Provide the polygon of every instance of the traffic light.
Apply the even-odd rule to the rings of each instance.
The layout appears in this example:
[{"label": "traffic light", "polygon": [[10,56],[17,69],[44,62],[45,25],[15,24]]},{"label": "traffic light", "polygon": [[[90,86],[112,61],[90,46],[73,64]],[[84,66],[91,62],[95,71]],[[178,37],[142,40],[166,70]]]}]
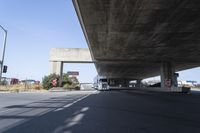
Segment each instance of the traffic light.
[{"label": "traffic light", "polygon": [[3,67],[3,73],[6,73],[7,72],[7,68],[8,68],[5,64]]}]

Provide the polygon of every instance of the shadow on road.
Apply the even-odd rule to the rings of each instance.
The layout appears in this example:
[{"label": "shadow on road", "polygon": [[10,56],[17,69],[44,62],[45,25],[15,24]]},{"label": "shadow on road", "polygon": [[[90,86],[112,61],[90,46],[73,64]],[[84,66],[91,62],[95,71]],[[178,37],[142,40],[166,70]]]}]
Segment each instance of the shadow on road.
[{"label": "shadow on road", "polygon": [[[80,101],[75,103],[68,106],[69,101],[65,97],[59,98],[55,98],[45,101],[41,101],[41,103],[45,103],[45,107],[39,106],[12,106],[7,108],[29,109],[36,110],[40,108],[44,108],[45,109],[49,107],[51,110],[50,112],[43,114],[39,116],[25,115],[22,114],[14,116],[1,116],[0,114],[0,119],[4,118],[13,120],[14,119],[23,119],[27,121],[5,130],[4,133],[134,133],[132,132],[141,133],[153,133],[157,132],[168,133],[175,133],[179,132],[183,133],[200,132],[200,114],[199,116],[200,108],[200,94],[179,96],[173,95],[146,95],[135,93],[137,94],[131,93],[130,95],[125,92],[112,91],[110,92],[102,92],[97,94],[93,94]],[[57,102],[61,102],[63,106],[52,107]]]},{"label": "shadow on road", "polygon": [[[5,108],[10,109],[14,109],[17,111],[12,113],[16,114],[14,115],[0,115],[0,119],[13,120],[23,120],[23,122],[21,121],[17,124],[11,126],[6,129],[4,129],[4,133],[47,133],[56,132],[54,133],[67,131],[74,126],[82,123],[81,120],[85,117],[86,113],[90,108],[87,103],[94,99],[96,94],[93,94],[78,103],[76,103],[68,107],[67,105],[71,104],[74,101],[66,97],[52,98],[48,100],[44,100],[40,102],[36,102],[26,105],[20,105],[8,106]],[[40,111],[36,111],[42,109],[46,109],[45,112]],[[36,112],[37,115],[35,115],[31,112]],[[38,112],[42,112],[42,114],[38,114]],[[16,113],[19,111],[21,113]],[[29,112],[29,114],[26,113]],[[28,109],[30,110],[25,110]]]}]

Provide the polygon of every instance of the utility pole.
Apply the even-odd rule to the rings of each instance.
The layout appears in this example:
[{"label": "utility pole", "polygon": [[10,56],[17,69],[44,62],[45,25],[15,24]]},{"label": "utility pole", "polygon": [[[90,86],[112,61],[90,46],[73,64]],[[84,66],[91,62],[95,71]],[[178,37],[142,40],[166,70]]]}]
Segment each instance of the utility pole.
[{"label": "utility pole", "polygon": [[4,61],[5,52],[7,39],[7,31],[4,27],[0,25],[0,27],[4,32],[4,40],[3,45],[2,58],[0,62],[1,66],[0,71],[0,81],[1,83],[3,69]]}]

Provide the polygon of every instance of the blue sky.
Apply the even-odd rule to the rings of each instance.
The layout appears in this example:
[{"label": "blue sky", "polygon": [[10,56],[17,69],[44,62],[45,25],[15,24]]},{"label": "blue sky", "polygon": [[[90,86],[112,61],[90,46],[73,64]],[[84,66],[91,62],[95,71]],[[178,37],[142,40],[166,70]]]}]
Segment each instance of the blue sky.
[{"label": "blue sky", "polygon": [[[14,77],[22,79],[32,79],[41,80],[43,76],[49,74],[49,50],[52,48],[88,48],[79,23],[71,0],[0,0],[0,24],[5,27],[8,31],[8,39],[5,60],[5,64],[8,65],[8,72],[2,76],[10,77]],[[64,64],[64,72],[69,71],[76,70],[81,72],[79,78],[81,82],[92,82],[93,77],[97,74],[93,64]],[[179,79],[184,80],[196,80],[200,83],[200,68],[196,68],[188,71],[181,72]],[[3,34],[0,30],[0,50],[2,50]]]}]

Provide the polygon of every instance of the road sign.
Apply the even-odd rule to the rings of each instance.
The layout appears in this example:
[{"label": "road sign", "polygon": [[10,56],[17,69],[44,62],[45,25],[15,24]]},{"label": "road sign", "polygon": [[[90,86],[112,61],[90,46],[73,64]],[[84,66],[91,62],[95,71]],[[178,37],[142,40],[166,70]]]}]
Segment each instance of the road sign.
[{"label": "road sign", "polygon": [[67,75],[78,76],[79,74],[79,72],[77,71],[69,71],[68,70]]}]

